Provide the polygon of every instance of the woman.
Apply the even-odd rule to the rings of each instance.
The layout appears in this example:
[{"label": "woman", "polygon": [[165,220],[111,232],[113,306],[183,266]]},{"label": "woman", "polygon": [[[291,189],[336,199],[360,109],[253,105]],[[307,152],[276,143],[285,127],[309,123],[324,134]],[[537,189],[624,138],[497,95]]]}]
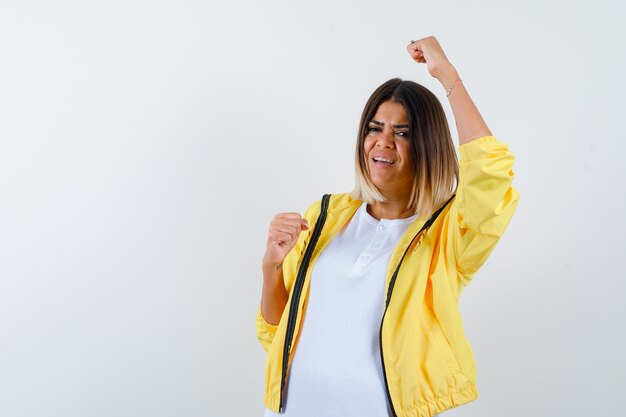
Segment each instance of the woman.
[{"label": "woman", "polygon": [[492,135],[437,40],[429,36],[406,46],[413,60],[426,64],[430,74],[441,82],[447,94],[456,122],[460,141],[458,162],[443,108],[432,92],[414,82],[392,79],[380,86],[369,99],[362,114],[356,150],[356,186],[352,192],[327,196],[309,206],[302,217],[297,213],[279,213],[272,219],[262,266],[264,277],[262,297],[256,323],[258,338],[267,353],[264,403],[267,416],[378,416],[433,416],[477,398],[475,358],[463,331],[457,298],[487,259],[513,216],[520,194],[512,185],[514,155]]}]

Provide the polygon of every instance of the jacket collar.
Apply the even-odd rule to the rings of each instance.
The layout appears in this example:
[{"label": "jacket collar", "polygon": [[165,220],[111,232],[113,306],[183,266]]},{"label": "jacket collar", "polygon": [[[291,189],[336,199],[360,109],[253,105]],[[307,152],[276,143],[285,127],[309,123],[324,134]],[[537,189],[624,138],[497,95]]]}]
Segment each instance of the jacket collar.
[{"label": "jacket collar", "polygon": [[[355,199],[350,193],[339,193],[337,194],[332,194],[329,204],[329,212],[338,215],[346,215],[351,218],[363,201],[359,199]],[[419,215],[410,225],[401,238],[396,249],[391,258],[401,255],[402,251],[419,231],[428,219],[425,216]]]}]

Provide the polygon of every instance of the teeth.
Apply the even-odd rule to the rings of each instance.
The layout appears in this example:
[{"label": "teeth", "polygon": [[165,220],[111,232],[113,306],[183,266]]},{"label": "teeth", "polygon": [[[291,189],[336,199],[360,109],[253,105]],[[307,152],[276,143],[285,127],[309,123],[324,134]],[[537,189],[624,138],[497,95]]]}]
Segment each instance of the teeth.
[{"label": "teeth", "polygon": [[374,160],[380,162],[384,162],[392,164],[394,162],[390,160],[382,157],[377,157],[375,158],[374,159]]}]

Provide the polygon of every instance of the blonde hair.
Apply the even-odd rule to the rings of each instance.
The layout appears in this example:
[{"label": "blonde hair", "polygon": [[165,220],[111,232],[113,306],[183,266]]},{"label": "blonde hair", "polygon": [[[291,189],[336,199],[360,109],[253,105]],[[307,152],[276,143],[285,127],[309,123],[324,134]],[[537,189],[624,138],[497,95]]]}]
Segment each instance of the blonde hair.
[{"label": "blonde hair", "polygon": [[409,124],[409,149],[411,164],[415,176],[407,208],[422,216],[429,217],[450,198],[455,191],[458,184],[459,169],[458,160],[443,107],[435,95],[428,89],[415,82],[393,78],[377,88],[367,101],[361,117],[357,139],[355,159],[355,186],[351,193],[351,197],[373,204],[377,202],[386,202],[385,198],[371,180],[367,161],[364,154],[364,143],[368,125],[382,103],[389,100],[401,104],[407,113]]}]

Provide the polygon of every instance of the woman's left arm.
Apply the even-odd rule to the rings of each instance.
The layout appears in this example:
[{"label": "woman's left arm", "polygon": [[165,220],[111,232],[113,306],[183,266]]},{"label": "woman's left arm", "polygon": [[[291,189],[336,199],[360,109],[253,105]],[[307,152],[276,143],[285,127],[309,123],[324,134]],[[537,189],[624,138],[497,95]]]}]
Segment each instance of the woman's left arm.
[{"label": "woman's left arm", "polygon": [[455,199],[452,203],[446,221],[446,246],[454,254],[458,275],[456,290],[459,294],[488,258],[506,229],[517,207],[521,194],[512,184],[514,177],[513,166],[515,158],[506,143],[500,142],[492,135],[459,78],[457,72],[448,60],[434,37],[428,37],[408,45],[409,55],[418,62],[426,63],[430,74],[441,82],[449,96],[456,121],[460,144],[459,179]]},{"label": "woman's left arm", "polygon": [[493,136],[468,93],[456,69],[449,61],[435,37],[431,36],[410,43],[407,47],[408,52],[415,61],[422,63],[426,63],[429,73],[441,83],[447,94],[455,119],[460,145],[467,143],[474,139],[487,136]]}]

